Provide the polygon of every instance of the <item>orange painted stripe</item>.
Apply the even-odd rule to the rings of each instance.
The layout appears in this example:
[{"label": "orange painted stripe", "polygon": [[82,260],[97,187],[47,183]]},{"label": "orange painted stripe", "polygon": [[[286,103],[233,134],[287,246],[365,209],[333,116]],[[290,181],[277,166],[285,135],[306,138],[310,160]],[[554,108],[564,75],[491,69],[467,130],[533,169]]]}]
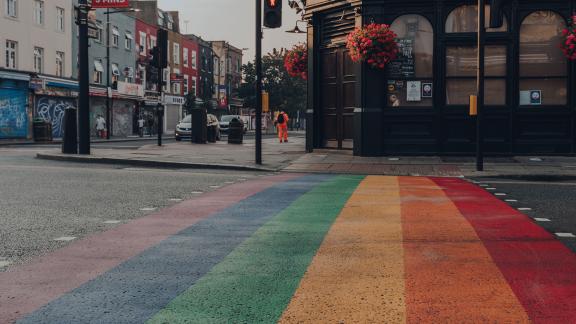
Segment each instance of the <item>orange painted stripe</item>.
[{"label": "orange painted stripe", "polygon": [[402,202],[402,217],[404,241],[406,284],[407,323],[477,323],[481,322],[500,323],[530,323],[527,314],[471,225],[461,214],[454,204],[432,180],[425,178],[399,177]]},{"label": "orange painted stripe", "polygon": [[404,276],[402,233],[399,190],[397,177],[376,177],[370,176],[363,181],[351,197],[330,230],[307,271],[292,299],[279,322],[285,323],[405,323]]}]

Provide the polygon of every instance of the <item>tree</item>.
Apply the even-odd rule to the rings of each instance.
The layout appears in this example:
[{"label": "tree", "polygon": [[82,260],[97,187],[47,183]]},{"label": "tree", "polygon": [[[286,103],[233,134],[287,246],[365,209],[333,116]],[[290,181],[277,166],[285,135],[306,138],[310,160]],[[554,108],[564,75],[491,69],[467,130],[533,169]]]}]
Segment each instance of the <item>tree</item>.
[{"label": "tree", "polygon": [[[274,49],[271,53],[266,54],[262,59],[263,89],[270,94],[270,110],[283,110],[293,116],[295,116],[297,111],[301,111],[301,117],[306,108],[307,96],[307,82],[299,78],[294,78],[289,75],[284,67],[284,58],[286,54],[285,49],[278,50]],[[245,107],[255,107],[255,100],[254,93],[256,79],[254,63],[250,62],[243,66],[244,83],[240,87],[239,96],[245,100]]]}]

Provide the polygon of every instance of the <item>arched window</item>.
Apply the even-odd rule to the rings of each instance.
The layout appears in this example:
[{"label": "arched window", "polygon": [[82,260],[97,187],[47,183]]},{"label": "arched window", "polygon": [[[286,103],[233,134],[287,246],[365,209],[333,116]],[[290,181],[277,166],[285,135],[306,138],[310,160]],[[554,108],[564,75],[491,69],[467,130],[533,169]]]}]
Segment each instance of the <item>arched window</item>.
[{"label": "arched window", "polygon": [[567,101],[567,76],[568,70],[567,61],[558,46],[562,41],[562,31],[566,26],[565,21],[559,14],[549,11],[537,11],[526,17],[522,23],[520,31],[520,105],[526,106],[531,105],[565,105]]},{"label": "arched window", "polygon": [[[445,26],[445,33],[473,33],[477,32],[478,14],[477,5],[465,5],[456,8],[448,15]],[[490,6],[486,5],[485,10],[486,17],[485,24],[488,32],[506,32],[508,29],[508,23],[506,17],[504,17],[504,24],[499,28],[489,28],[490,10]]]},{"label": "arched window", "polygon": [[434,36],[433,28],[430,22],[423,16],[410,14],[398,17],[391,25],[391,29],[396,33],[400,48],[398,59],[388,65],[388,106],[392,107],[411,106],[426,106],[431,107],[433,103],[432,98],[433,87],[432,83],[433,71]]}]

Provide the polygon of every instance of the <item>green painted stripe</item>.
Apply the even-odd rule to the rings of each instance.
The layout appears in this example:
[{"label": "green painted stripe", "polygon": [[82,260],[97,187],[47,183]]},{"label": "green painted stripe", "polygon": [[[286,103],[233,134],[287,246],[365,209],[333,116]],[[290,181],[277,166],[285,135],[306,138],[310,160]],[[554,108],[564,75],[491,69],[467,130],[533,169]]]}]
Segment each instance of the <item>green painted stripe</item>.
[{"label": "green painted stripe", "polygon": [[301,197],[276,217],[265,224],[251,237],[238,247],[220,263],[188,290],[176,298],[165,308],[147,322],[151,324],[167,323],[272,323],[277,321],[290,301],[302,277],[329,229],[350,196],[364,177],[360,176],[339,176],[319,185]]}]

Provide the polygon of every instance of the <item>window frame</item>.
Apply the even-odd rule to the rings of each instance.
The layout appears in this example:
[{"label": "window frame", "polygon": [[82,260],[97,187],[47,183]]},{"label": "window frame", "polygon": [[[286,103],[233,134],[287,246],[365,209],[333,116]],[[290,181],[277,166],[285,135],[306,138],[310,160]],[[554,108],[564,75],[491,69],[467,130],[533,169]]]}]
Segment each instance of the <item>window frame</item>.
[{"label": "window frame", "polygon": [[56,7],[56,28],[58,32],[64,33],[66,24],[65,21],[66,18],[65,13],[65,9],[60,7]]},{"label": "window frame", "polygon": [[[5,68],[15,70],[19,69],[18,68],[18,42],[16,41],[6,39],[5,44],[5,56],[6,54],[5,61]],[[13,58],[12,59],[11,54],[13,54]],[[8,46],[10,45],[8,44],[12,45],[14,46]]]},{"label": "window frame", "polygon": [[[564,76],[522,76],[521,52],[522,46],[521,36],[522,34],[522,28],[526,20],[532,15],[539,12],[547,12],[554,13],[564,23],[564,27],[568,26],[566,19],[560,12],[550,9],[542,9],[538,10],[532,10],[526,13],[519,22],[518,29],[518,68],[517,75],[518,81],[517,92],[515,95],[517,98],[517,107],[523,111],[532,109],[537,110],[541,110],[541,107],[558,107],[569,110],[570,104],[570,62],[566,62],[566,71]],[[528,80],[563,80],[566,88],[565,104],[544,104],[544,103],[537,105],[522,105],[520,101],[520,92],[522,91],[521,86],[522,82]],[[539,90],[537,89],[528,89],[531,90]]]},{"label": "window frame", "polygon": [[55,75],[59,77],[63,77],[65,74],[65,53],[61,51],[56,51],[56,61],[55,59],[56,65],[56,73]]},{"label": "window frame", "polygon": [[44,70],[44,48],[39,47],[35,46],[33,52],[33,69],[35,73],[37,73],[42,74]]},{"label": "window frame", "polygon": [[33,7],[34,15],[34,22],[36,26],[41,26],[43,27],[45,23],[45,4],[44,0],[35,0],[34,3],[34,9]]},{"label": "window frame", "polygon": [[[13,19],[17,19],[18,17],[18,0],[6,0],[5,4],[6,6],[4,13],[6,17]],[[13,12],[11,12],[11,10],[12,8]],[[12,4],[13,4],[13,6],[9,5]]]}]

